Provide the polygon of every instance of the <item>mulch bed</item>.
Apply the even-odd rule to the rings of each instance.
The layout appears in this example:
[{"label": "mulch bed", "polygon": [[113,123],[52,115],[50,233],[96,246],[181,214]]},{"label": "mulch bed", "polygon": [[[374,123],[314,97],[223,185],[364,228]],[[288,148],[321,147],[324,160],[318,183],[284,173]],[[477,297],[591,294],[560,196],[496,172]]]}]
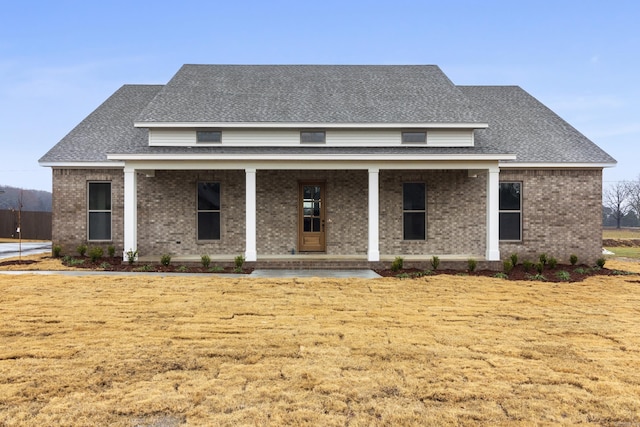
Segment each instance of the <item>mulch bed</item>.
[{"label": "mulch bed", "polygon": [[214,273],[218,274],[231,273],[250,274],[254,269],[243,267],[241,271],[236,271],[235,267],[227,266],[215,268],[212,264],[208,269],[201,265],[192,263],[182,264],[172,263],[167,266],[157,263],[143,264],[145,263],[133,263],[135,264],[123,263],[122,257],[108,257],[102,258],[95,262],[92,262],[90,257],[78,257],[69,258],[70,261],[63,260],[63,265],[78,268],[102,271],[131,272],[162,272],[193,273]]},{"label": "mulch bed", "polygon": [[10,260],[12,261],[8,261],[0,262],[0,266],[4,266],[21,265],[28,265],[36,263],[38,261],[30,260]]}]

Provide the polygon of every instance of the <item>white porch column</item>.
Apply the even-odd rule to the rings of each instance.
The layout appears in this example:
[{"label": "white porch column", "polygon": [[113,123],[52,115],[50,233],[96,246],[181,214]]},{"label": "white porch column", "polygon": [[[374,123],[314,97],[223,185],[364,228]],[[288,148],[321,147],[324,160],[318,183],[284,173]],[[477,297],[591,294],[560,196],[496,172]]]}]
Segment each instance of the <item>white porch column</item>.
[{"label": "white porch column", "polygon": [[125,166],[124,171],[124,237],[123,260],[126,261],[128,260],[127,252],[132,251],[137,251],[137,174],[135,169]]},{"label": "white porch column", "polygon": [[368,261],[373,262],[380,260],[379,245],[379,169],[374,169],[369,169],[368,190]]},{"label": "white porch column", "polygon": [[488,170],[487,177],[487,203],[486,238],[486,259],[490,261],[500,261],[499,240],[499,167],[493,167]]},{"label": "white porch column", "polygon": [[245,210],[246,220],[246,235],[245,258],[246,261],[257,261],[256,230],[256,169],[246,169],[246,206]]}]

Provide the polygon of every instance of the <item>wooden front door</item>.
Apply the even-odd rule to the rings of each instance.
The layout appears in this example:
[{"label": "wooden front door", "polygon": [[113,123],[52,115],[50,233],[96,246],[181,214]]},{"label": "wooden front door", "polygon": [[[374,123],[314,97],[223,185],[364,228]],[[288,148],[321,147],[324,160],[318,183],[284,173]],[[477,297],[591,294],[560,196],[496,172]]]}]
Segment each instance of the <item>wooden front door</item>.
[{"label": "wooden front door", "polygon": [[323,252],[326,250],[325,237],[325,213],[326,195],[324,183],[299,183],[299,233],[298,252]]}]

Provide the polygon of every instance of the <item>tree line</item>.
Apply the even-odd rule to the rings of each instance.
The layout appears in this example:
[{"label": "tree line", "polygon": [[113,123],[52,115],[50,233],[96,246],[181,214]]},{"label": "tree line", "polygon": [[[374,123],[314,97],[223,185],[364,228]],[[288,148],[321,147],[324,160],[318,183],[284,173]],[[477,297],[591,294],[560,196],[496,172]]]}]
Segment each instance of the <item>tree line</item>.
[{"label": "tree line", "polygon": [[52,208],[52,193],[46,191],[36,190],[30,190],[0,185],[0,210],[15,210],[45,212],[51,212]]},{"label": "tree line", "polygon": [[614,227],[618,228],[625,227],[640,227],[640,176],[634,181],[620,181],[612,184],[605,188],[603,195],[603,226]]}]

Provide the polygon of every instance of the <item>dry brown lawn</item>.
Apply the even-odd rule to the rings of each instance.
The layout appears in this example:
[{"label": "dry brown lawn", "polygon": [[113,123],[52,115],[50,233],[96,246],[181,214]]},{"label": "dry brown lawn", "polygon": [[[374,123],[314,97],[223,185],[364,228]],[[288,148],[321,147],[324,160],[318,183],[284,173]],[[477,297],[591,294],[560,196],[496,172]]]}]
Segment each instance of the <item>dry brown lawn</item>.
[{"label": "dry brown lawn", "polygon": [[[640,421],[640,276],[593,277],[581,283],[565,284],[509,281],[477,277],[441,276],[407,280],[269,279],[117,277],[28,276],[0,276],[0,426],[93,425],[148,426],[208,425],[337,425],[512,425],[592,423],[610,425],[637,425]],[[639,271],[640,265],[611,261],[606,267]]]}]

